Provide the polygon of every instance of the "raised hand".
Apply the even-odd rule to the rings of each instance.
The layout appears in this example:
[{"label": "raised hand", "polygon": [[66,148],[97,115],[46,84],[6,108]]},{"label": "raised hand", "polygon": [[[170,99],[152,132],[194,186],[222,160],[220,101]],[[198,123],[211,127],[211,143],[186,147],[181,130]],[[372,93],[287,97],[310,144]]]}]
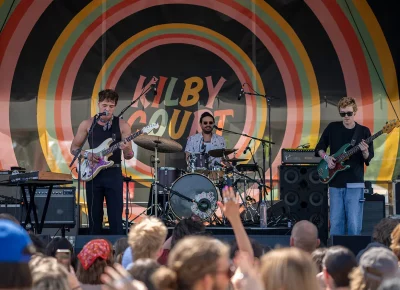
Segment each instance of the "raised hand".
[{"label": "raised hand", "polygon": [[223,203],[221,202],[217,202],[218,206],[221,210],[221,211],[225,216],[228,220],[232,222],[232,219],[238,218],[239,217],[240,219],[239,205],[236,201],[236,196],[233,188],[231,187],[225,186],[222,191]]}]

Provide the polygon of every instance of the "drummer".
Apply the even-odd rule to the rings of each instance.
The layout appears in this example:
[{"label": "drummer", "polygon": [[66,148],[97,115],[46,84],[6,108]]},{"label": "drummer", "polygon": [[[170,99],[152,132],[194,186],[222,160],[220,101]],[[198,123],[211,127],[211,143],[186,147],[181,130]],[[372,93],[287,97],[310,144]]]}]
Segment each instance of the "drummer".
[{"label": "drummer", "polygon": [[[215,123],[214,116],[208,112],[204,112],[200,118],[200,126],[203,132],[190,136],[188,139],[185,150],[187,162],[191,153],[208,153],[208,151],[216,149],[226,149],[225,140],[223,137],[213,133],[213,127]],[[209,162],[210,169],[216,166],[215,162],[221,163],[220,158],[210,157]]]}]

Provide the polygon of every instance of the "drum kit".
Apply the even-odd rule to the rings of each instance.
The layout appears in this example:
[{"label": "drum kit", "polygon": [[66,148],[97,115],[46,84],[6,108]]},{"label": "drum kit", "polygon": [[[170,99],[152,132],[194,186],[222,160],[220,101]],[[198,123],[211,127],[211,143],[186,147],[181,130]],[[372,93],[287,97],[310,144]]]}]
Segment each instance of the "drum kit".
[{"label": "drum kit", "polygon": [[[210,224],[219,225],[223,225],[226,221],[224,217],[220,218],[216,215],[217,208],[217,201],[221,199],[221,190],[226,185],[235,186],[237,189],[237,185],[240,178],[246,182],[257,182],[260,190],[259,182],[242,173],[237,170],[237,166],[239,162],[247,161],[249,159],[228,158],[228,155],[235,153],[238,149],[219,149],[211,150],[207,153],[197,153],[189,154],[187,161],[187,169],[183,170],[172,167],[158,167],[159,159],[159,153],[173,153],[182,152],[182,146],[175,141],[162,137],[146,135],[142,135],[133,140],[138,146],[148,150],[154,151],[154,179],[151,192],[152,197],[151,212],[147,210],[147,214],[158,216],[167,222],[174,222],[183,218],[189,218],[194,216],[199,219]],[[243,195],[237,190],[236,190],[242,201],[241,206],[245,207],[241,216],[248,222],[255,222],[259,217],[258,213],[254,205],[257,201],[243,191]]]}]

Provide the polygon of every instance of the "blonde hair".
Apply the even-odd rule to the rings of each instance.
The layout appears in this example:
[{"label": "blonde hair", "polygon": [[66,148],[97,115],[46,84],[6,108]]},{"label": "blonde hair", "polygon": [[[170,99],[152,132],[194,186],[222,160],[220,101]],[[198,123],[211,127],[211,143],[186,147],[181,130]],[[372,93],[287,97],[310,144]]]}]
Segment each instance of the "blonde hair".
[{"label": "blonde hair", "polygon": [[55,258],[51,257],[47,257],[39,255],[34,255],[31,259],[29,263],[29,268],[30,266],[33,281],[33,285],[32,289],[49,290],[55,289],[62,290],[66,290],[70,289],[68,282],[68,274],[67,270],[64,265],[59,264]]},{"label": "blonde hair", "polygon": [[167,236],[167,229],[165,225],[158,218],[152,217],[148,217],[139,223],[132,226],[128,235],[128,243],[132,250],[133,255],[135,260],[137,259],[150,258],[155,259],[157,254],[161,248]]},{"label": "blonde hair", "polygon": [[395,227],[391,234],[391,243],[390,248],[394,254],[395,254],[399,261],[400,259],[400,224]]},{"label": "blonde hair", "polygon": [[214,275],[217,273],[218,261],[222,258],[229,259],[229,247],[220,241],[211,237],[199,236],[194,237],[187,237],[177,243],[175,247],[171,251],[168,258],[168,267],[162,267],[153,274],[152,280],[157,289],[162,290],[169,290],[192,289],[196,282],[202,279],[207,275]]},{"label": "blonde hair", "polygon": [[380,286],[381,280],[367,279],[364,274],[360,266],[359,266],[355,268],[354,268],[352,272],[349,274],[350,282],[350,289],[353,290],[369,290],[376,289]]},{"label": "blonde hair", "polygon": [[357,112],[358,108],[355,99],[351,97],[342,97],[339,101],[337,107],[340,112],[340,108],[344,108],[348,106],[352,106],[354,112]]},{"label": "blonde hair", "polygon": [[319,285],[316,278],[317,272],[316,266],[312,260],[310,255],[297,248],[283,248],[281,249],[271,251],[261,258],[261,273],[265,290],[285,289],[286,290],[304,289],[311,290],[320,290]]}]

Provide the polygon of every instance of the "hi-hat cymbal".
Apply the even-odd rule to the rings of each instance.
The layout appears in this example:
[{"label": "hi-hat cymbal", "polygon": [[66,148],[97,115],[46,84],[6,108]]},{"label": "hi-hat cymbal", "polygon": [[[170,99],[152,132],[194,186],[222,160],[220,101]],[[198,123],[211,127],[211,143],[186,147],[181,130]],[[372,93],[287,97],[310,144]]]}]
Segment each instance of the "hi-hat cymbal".
[{"label": "hi-hat cymbal", "polygon": [[227,159],[224,161],[231,162],[240,162],[247,161],[250,159],[243,159],[245,158],[240,159],[236,158],[230,158],[232,159]]},{"label": "hi-hat cymbal", "polygon": [[161,153],[173,153],[182,151],[183,148],[180,144],[173,140],[157,136],[147,135],[143,135],[136,137],[133,141],[134,143],[143,148],[153,151],[157,145],[157,151]]},{"label": "hi-hat cymbal", "polygon": [[208,154],[213,157],[223,157],[233,153],[238,150],[236,149],[216,149],[208,151]]}]

